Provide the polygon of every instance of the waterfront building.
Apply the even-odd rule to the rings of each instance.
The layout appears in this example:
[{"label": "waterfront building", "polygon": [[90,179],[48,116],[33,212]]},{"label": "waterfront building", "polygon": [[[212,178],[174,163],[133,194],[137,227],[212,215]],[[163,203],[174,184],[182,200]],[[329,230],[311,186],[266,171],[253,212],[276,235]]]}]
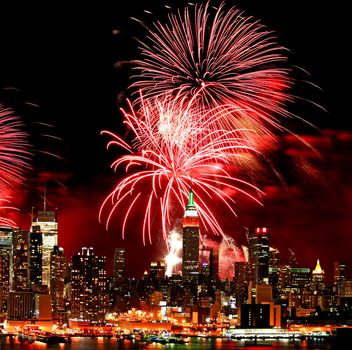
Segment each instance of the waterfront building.
[{"label": "waterfront building", "polygon": [[13,245],[13,227],[3,226],[0,229],[0,313],[6,313],[7,309],[8,301],[8,293],[10,292],[10,288],[12,284],[13,258],[13,251],[12,253]]},{"label": "waterfront building", "polygon": [[57,320],[60,323],[64,323],[65,319],[65,301],[64,294],[65,286],[66,264],[66,260],[63,248],[56,246],[55,245],[53,251],[51,252],[50,265],[50,291],[52,307],[53,315],[53,319]]},{"label": "waterfront building", "polygon": [[69,269],[71,286],[71,293],[70,297],[71,305],[71,318],[76,319],[94,321],[103,321],[108,308],[108,296],[106,292],[106,257],[95,255],[92,248],[83,247],[81,252],[71,258]]}]

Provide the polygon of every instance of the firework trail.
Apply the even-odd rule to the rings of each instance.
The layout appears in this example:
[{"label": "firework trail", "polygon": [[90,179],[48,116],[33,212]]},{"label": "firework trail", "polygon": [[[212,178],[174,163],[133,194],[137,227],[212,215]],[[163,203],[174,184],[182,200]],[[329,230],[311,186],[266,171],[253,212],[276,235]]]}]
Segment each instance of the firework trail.
[{"label": "firework trail", "polygon": [[239,130],[232,130],[216,129],[216,137],[213,132],[214,125],[227,109],[210,110],[210,115],[206,114],[194,118],[195,111],[192,107],[192,102],[180,112],[178,102],[174,105],[168,103],[169,98],[152,104],[142,99],[143,111],[135,112],[129,101],[130,113],[123,110],[125,122],[133,132],[134,136],[131,145],[114,133],[107,131],[103,132],[113,138],[106,147],[114,145],[121,147],[131,153],[120,157],[112,163],[112,167],[115,171],[123,169],[127,175],[119,181],[115,188],[102,204],[99,214],[100,221],[105,215],[107,228],[114,212],[118,209],[125,210],[122,232],[124,236],[127,221],[134,208],[145,208],[143,215],[143,243],[147,232],[151,243],[151,222],[157,206],[161,219],[161,225],[165,240],[172,220],[170,210],[176,208],[185,208],[191,187],[197,199],[197,209],[205,229],[217,234],[223,234],[220,224],[207,203],[213,201],[226,207],[235,215],[233,207],[235,203],[234,199],[228,194],[228,190],[244,193],[253,199],[258,201],[249,191],[259,191],[252,185],[231,175],[235,158],[245,157],[246,152],[254,151],[246,141],[238,136]]},{"label": "firework trail", "polygon": [[9,205],[10,203],[10,199],[6,198],[0,198],[0,225],[3,226],[16,226],[16,224],[12,219],[8,218],[8,212],[11,211],[19,211],[19,209],[11,206]]},{"label": "firework trail", "polygon": [[[272,135],[272,129],[284,129],[280,122],[280,117],[293,117],[286,109],[286,103],[294,99],[287,91],[292,85],[290,71],[286,66],[287,59],[283,52],[283,48],[277,45],[276,37],[261,24],[234,7],[226,10],[223,2],[214,14],[208,2],[207,3],[190,8],[186,7],[183,13],[170,14],[168,23],[155,22],[153,28],[149,30],[149,36],[141,48],[142,60],[135,61],[138,74],[133,78],[137,79],[132,86],[141,89],[145,99],[151,99],[171,93],[176,100],[189,99],[197,95],[196,102],[199,113],[194,115],[195,119],[213,108],[225,105],[232,106],[231,113],[226,113],[213,124],[213,131],[220,129],[251,129],[261,134]],[[251,141],[259,141],[257,136]]]},{"label": "firework trail", "polygon": [[15,186],[20,184],[24,179],[24,173],[29,167],[30,153],[29,151],[28,134],[21,129],[23,129],[23,125],[18,117],[14,116],[9,109],[4,109],[0,104],[0,198],[5,198],[14,190]]}]

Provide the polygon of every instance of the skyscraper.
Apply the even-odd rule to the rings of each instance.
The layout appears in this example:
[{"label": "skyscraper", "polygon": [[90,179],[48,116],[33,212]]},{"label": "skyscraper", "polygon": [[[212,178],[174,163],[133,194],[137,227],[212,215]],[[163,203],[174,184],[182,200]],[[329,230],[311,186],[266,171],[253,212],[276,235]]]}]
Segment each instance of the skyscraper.
[{"label": "skyscraper", "polygon": [[29,259],[30,281],[32,288],[34,285],[38,286],[42,284],[42,248],[43,244],[41,232],[30,232],[29,237],[29,242],[30,255]]},{"label": "skyscraper", "polygon": [[341,262],[334,262],[334,285],[335,285],[340,281],[344,279],[345,277],[346,264]]},{"label": "skyscraper", "polygon": [[29,233],[20,229],[15,229],[13,232],[13,282],[12,289],[15,291],[24,291],[29,290],[30,286],[29,263]]},{"label": "skyscraper", "polygon": [[13,241],[13,229],[10,227],[0,227],[0,312],[6,312],[7,308],[7,304],[8,294],[10,290],[10,286],[12,285],[13,255],[12,251]]},{"label": "skyscraper", "polygon": [[54,246],[58,246],[58,224],[56,218],[55,211],[46,211],[46,207],[44,204],[44,211],[39,211],[37,217],[33,220],[32,225],[31,232],[42,233],[42,284],[50,287],[50,257],[52,250],[53,252]]},{"label": "skyscraper", "polygon": [[103,321],[107,310],[108,302],[108,296],[106,292],[106,256],[98,256],[94,254],[93,248],[88,248],[84,247],[81,252],[76,255],[72,256],[70,264],[71,298],[71,318],[93,321]]},{"label": "skyscraper", "polygon": [[266,227],[258,228],[254,231],[250,230],[248,233],[248,239],[249,259],[251,274],[251,280],[257,283],[268,283],[269,271],[269,243],[268,230]]},{"label": "skyscraper", "polygon": [[50,291],[52,306],[53,318],[59,320],[64,321],[65,308],[64,291],[65,285],[66,265],[66,261],[63,248],[55,246],[51,253],[50,268]]},{"label": "skyscraper", "polygon": [[193,280],[198,277],[199,269],[199,218],[197,210],[194,201],[194,195],[192,189],[189,194],[188,203],[185,212],[183,220],[183,248],[182,271],[182,275],[184,280]]},{"label": "skyscraper", "polygon": [[113,283],[115,286],[119,283],[125,281],[126,277],[126,255],[125,248],[116,248],[114,253],[113,268]]}]

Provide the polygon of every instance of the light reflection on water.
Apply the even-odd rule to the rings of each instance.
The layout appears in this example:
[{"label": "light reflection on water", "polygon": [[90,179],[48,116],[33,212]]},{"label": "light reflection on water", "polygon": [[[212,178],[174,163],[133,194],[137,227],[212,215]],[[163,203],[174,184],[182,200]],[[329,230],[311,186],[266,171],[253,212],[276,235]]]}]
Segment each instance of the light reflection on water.
[{"label": "light reflection on water", "polygon": [[262,350],[343,350],[347,348],[333,346],[327,343],[311,343],[307,341],[300,341],[290,342],[286,341],[264,342],[236,341],[228,341],[220,339],[192,338],[190,342],[184,345],[172,344],[147,344],[139,342],[133,342],[128,340],[118,341],[114,338],[109,339],[100,337],[94,339],[87,337],[83,338],[73,337],[71,344],[48,344],[37,342],[31,344],[27,342],[20,343],[16,338],[11,342],[9,338],[2,340],[0,349],[3,350],[76,350],[109,350],[113,349],[148,350],[159,350],[163,349],[168,350],[194,350],[198,349],[203,350],[230,350],[228,349]]}]

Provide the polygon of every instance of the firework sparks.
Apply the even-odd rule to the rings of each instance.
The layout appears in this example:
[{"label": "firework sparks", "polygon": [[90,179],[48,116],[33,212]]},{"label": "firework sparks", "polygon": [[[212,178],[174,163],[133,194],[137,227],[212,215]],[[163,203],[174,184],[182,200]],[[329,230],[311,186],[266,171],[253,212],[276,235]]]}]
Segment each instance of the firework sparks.
[{"label": "firework sparks", "polygon": [[[116,171],[123,168],[127,174],[104,201],[99,212],[99,217],[101,221],[107,207],[109,208],[105,223],[107,228],[114,212],[117,208],[126,209],[122,230],[124,236],[127,221],[132,212],[137,206],[146,208],[143,215],[143,243],[147,232],[151,243],[151,223],[155,208],[159,207],[162,230],[165,238],[171,223],[171,208],[185,208],[190,187],[197,197],[197,209],[205,229],[217,234],[223,234],[222,228],[207,202],[215,201],[225,206],[235,216],[234,206],[235,200],[228,194],[228,190],[244,193],[258,202],[249,190],[260,191],[252,185],[231,175],[235,158],[245,157],[245,153],[253,151],[246,141],[238,136],[239,130],[230,130],[217,129],[214,137],[214,124],[222,114],[227,112],[226,108],[210,111],[210,115],[205,114],[194,119],[194,111],[192,104],[188,104],[186,110],[180,110],[178,104],[172,105],[168,104],[169,98],[153,104],[143,102],[143,113],[134,111],[130,102],[131,113],[123,111],[126,124],[130,127],[134,134],[131,146],[117,135],[107,131],[103,132],[108,134],[112,139],[107,146],[116,145],[129,151],[130,155],[124,155],[113,162],[112,167]],[[162,121],[160,125],[156,120]]]},{"label": "firework sparks", "polygon": [[24,179],[24,171],[29,168],[30,153],[29,150],[28,135],[22,130],[23,126],[19,119],[15,116],[14,116],[10,110],[3,108],[0,104],[0,193],[3,198],[7,196],[13,190],[15,186],[21,183]]},{"label": "firework sparks", "polygon": [[230,105],[234,107],[231,113],[226,113],[213,124],[214,129],[233,129],[249,128],[271,136],[271,128],[285,129],[280,125],[280,117],[292,117],[285,105],[294,98],[286,91],[293,85],[289,75],[290,71],[286,66],[287,59],[283,52],[283,48],[277,45],[275,36],[262,25],[235,8],[225,9],[224,3],[214,12],[208,3],[190,8],[186,7],[183,13],[170,14],[168,24],[156,22],[149,35],[149,42],[143,43],[141,49],[143,60],[136,61],[136,69],[140,74],[135,77],[136,81],[132,86],[141,89],[146,99],[158,97],[170,92],[176,100],[191,98],[197,95],[196,100],[200,115],[212,108],[224,105]]},{"label": "firework sparks", "polygon": [[172,230],[169,234],[167,241],[168,254],[165,258],[166,268],[166,276],[171,277],[173,273],[178,273],[177,268],[182,261],[182,259],[180,255],[181,254],[182,246],[182,238],[180,234],[175,230]]}]

